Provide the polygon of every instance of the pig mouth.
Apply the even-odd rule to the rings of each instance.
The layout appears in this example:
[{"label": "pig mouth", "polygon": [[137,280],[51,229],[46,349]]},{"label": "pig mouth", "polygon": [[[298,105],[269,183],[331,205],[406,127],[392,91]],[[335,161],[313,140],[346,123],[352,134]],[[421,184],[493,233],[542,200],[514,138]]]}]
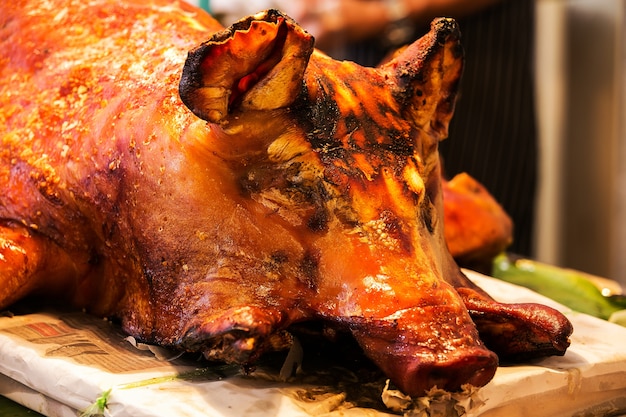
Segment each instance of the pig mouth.
[{"label": "pig mouth", "polygon": [[[229,318],[226,325],[218,326],[219,321],[189,329],[177,347],[191,351],[202,352],[205,358],[211,361],[219,360],[238,365],[246,372],[252,372],[258,364],[262,364],[271,352],[284,352],[292,346],[295,338],[305,340],[304,355],[299,361],[306,366],[317,361],[314,366],[328,368],[334,361],[344,366],[347,361],[361,360],[359,367],[376,369],[381,372],[380,377],[389,376],[395,385],[401,387],[404,393],[418,397],[434,387],[451,392],[459,392],[467,385],[478,387],[484,386],[493,378],[499,363],[498,356],[480,343],[462,347],[452,345],[467,345],[466,340],[454,341],[444,338],[418,345],[404,337],[393,336],[393,340],[389,340],[390,335],[381,329],[389,326],[370,324],[365,326],[361,319],[349,320],[339,323],[313,319],[309,321],[294,323],[281,332],[258,324],[263,319],[253,319],[251,323],[235,323]],[[325,359],[320,359],[320,351],[324,351]],[[448,348],[439,346],[442,341]],[[222,329],[216,333],[216,325]],[[371,365],[364,364],[365,360]]]}]

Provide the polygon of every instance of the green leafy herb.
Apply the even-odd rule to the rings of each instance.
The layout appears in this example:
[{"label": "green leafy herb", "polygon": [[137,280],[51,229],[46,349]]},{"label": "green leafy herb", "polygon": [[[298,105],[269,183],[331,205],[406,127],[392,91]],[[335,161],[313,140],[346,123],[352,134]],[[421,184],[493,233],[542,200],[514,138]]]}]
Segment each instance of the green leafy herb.
[{"label": "green leafy herb", "polygon": [[80,417],[95,417],[103,415],[105,410],[107,406],[108,399],[111,393],[112,388],[103,392],[96,400],[96,401],[80,414]]}]

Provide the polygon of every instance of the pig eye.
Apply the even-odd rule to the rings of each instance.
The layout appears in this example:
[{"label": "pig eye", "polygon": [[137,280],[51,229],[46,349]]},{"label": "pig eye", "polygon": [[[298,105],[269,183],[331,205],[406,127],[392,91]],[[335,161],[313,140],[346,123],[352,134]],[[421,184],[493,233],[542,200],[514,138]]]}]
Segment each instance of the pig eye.
[{"label": "pig eye", "polygon": [[422,203],[420,206],[419,215],[421,220],[429,232],[430,234],[434,234],[437,218],[437,214],[436,209],[430,198],[430,197],[427,193],[425,197],[422,201]]},{"label": "pig eye", "polygon": [[307,227],[311,230],[315,232],[322,232],[328,230],[329,215],[327,211],[320,207],[318,207],[310,217],[307,221]]}]

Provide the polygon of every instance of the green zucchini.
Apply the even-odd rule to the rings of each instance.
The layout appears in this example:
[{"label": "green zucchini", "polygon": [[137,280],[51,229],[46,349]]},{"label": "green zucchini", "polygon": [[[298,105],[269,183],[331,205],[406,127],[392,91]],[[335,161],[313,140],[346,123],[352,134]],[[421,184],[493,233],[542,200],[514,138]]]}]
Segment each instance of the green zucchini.
[{"label": "green zucchini", "polygon": [[543,263],[522,258],[517,258],[508,254],[501,254],[494,259],[492,273],[494,277],[510,283],[525,287],[554,300],[574,310],[607,320],[616,312],[626,308],[625,297],[606,297],[585,273],[571,269],[561,268]]}]

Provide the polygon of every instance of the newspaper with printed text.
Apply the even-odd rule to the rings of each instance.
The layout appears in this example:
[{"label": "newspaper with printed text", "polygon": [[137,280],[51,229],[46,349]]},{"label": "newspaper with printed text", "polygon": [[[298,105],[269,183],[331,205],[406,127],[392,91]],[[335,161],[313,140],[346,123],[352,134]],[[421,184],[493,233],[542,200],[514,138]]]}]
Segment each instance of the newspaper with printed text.
[{"label": "newspaper with printed text", "polygon": [[[277,416],[282,417],[333,416],[388,416],[399,415],[433,417],[443,409],[471,417],[506,416],[598,416],[626,414],[626,332],[625,328],[588,316],[572,312],[526,289],[473,273],[469,276],[502,302],[539,302],[552,305],[564,311],[575,326],[571,347],[565,356],[549,358],[522,365],[500,367],[493,380],[487,386],[457,397],[444,392],[433,392],[431,396],[409,406],[402,394],[385,390],[386,379],[363,380],[362,373],[320,363],[316,372],[300,374],[287,378],[280,374],[280,366],[262,366],[248,375],[237,367],[203,361],[137,343],[113,323],[81,312],[44,311],[0,317],[0,394],[50,417],[89,416],[211,416]],[[307,361],[306,348],[303,362]]]}]

